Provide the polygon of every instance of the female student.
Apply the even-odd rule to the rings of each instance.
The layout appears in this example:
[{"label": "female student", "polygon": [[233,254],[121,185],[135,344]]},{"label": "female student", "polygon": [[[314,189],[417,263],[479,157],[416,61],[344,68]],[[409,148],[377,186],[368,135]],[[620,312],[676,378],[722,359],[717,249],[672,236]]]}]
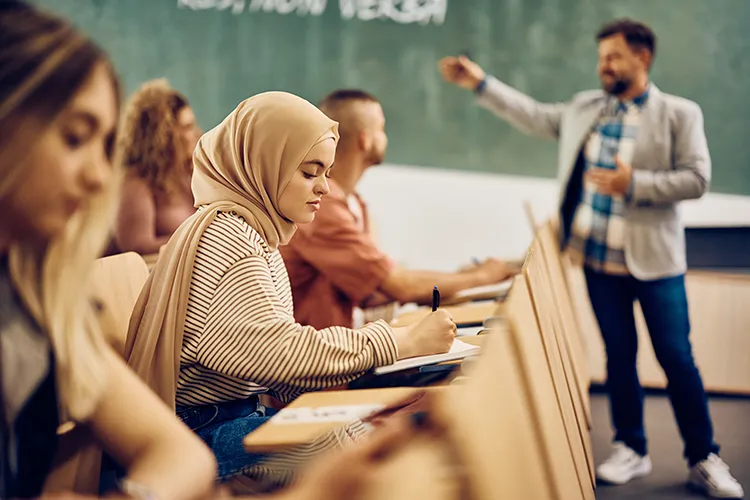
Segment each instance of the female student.
[{"label": "female student", "polygon": [[[201,138],[195,151],[192,190],[199,210],[178,229],[164,249],[136,305],[126,345],[126,355],[131,365],[168,404],[175,405],[179,416],[211,446],[219,462],[219,476],[224,479],[246,472],[260,457],[244,454],[240,440],[263,422],[268,414],[257,396],[268,391],[286,403],[304,392],[344,385],[374,367],[392,363],[398,359],[448,351],[455,335],[455,326],[447,313],[438,310],[413,328],[394,329],[381,320],[357,330],[339,327],[320,330],[295,323],[289,278],[277,247],[288,242],[299,224],[312,222],[322,197],[329,191],[326,179],[333,163],[338,136],[337,125],[309,102],[284,92],[269,92],[244,100],[224,121]],[[321,445],[335,446],[337,438]]]},{"label": "female student", "polygon": [[[0,111],[0,232],[0,498],[26,498],[39,496],[53,461],[59,421],[70,418],[91,430],[101,444],[126,467],[128,474],[118,498],[163,500],[178,499],[218,498],[213,487],[217,465],[207,447],[183,426],[104,343],[95,312],[88,300],[83,277],[106,240],[119,172],[109,164],[118,109],[118,82],[102,51],[60,19],[37,11],[21,2],[0,2]],[[414,430],[401,420],[366,440],[316,464],[295,487],[269,500],[340,500],[360,498],[379,465],[414,436]],[[84,498],[71,494],[63,498]]]},{"label": "female student", "polygon": [[192,109],[184,96],[169,86],[166,80],[158,79],[146,83],[132,95],[125,108],[123,122],[117,142],[116,158],[126,171],[115,230],[115,244],[120,251],[132,251],[145,255],[156,254],[182,222],[195,212],[190,185],[192,173],[192,153],[201,134]]},{"label": "female student", "polygon": [[107,240],[118,174],[110,163],[118,109],[118,82],[102,51],[65,22],[19,2],[1,2],[0,7],[0,214],[0,400],[0,498],[22,498],[38,496],[49,472],[58,439],[56,431],[61,421],[73,421],[90,429],[100,444],[126,468],[127,476],[121,487],[125,492],[148,491],[161,500],[201,498],[211,490],[216,468],[212,455],[188,428],[176,424],[169,410],[106,345],[85,286],[87,272]]}]

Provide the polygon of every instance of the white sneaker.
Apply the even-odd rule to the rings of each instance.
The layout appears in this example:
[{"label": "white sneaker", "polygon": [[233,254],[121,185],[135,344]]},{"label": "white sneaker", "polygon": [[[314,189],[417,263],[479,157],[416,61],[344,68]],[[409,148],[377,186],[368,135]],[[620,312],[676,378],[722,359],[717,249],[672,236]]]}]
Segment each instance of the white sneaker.
[{"label": "white sneaker", "polygon": [[744,495],[743,488],[735,478],[731,475],[728,465],[720,458],[716,454],[711,454],[708,458],[700,462],[690,469],[688,481],[689,485],[703,492],[712,498],[733,499],[742,499]]},{"label": "white sneaker", "polygon": [[611,456],[597,468],[597,477],[604,482],[616,485],[622,485],[634,478],[644,476],[650,473],[652,469],[651,459],[647,456],[641,456],[623,443],[619,442],[614,442],[614,450]]}]

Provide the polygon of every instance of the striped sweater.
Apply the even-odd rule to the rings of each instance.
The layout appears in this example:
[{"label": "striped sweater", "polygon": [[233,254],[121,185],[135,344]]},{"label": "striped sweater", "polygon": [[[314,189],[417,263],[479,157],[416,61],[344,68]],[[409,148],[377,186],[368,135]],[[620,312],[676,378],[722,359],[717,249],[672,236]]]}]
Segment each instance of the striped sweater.
[{"label": "striped sweater", "polygon": [[291,287],[283,260],[279,252],[270,250],[263,238],[238,215],[233,213],[219,213],[200,238],[190,286],[176,401],[182,407],[238,400],[269,391],[287,403],[302,393],[342,385],[360,376],[371,368],[396,362],[397,348],[391,327],[381,320],[356,330],[335,327],[319,330],[295,323]]}]

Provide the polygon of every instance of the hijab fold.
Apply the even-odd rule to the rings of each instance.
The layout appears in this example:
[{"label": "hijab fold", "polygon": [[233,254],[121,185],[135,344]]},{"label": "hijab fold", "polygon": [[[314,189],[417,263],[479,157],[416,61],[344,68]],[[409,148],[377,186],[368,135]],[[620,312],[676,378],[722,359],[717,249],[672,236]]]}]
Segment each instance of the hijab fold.
[{"label": "hijab fold", "polygon": [[297,226],[278,211],[279,198],[311,148],[325,136],[332,134],[338,141],[338,125],[308,101],[285,92],[266,92],[245,100],[217,126],[202,136],[193,155],[194,168],[192,186],[196,207],[201,208],[181,225],[160,253],[158,260],[139,297],[131,317],[124,355],[130,367],[174,410],[186,313],[193,267],[200,238],[219,212],[235,212],[260,234],[272,250],[289,242]]}]

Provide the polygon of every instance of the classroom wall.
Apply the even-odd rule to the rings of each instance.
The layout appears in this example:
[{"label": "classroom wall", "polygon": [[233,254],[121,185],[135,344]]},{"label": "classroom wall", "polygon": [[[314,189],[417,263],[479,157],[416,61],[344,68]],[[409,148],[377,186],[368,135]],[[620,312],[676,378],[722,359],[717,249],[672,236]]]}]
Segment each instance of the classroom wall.
[{"label": "classroom wall", "polygon": [[[555,213],[558,190],[555,180],[494,174],[391,165],[382,165],[369,170],[360,185],[360,191],[368,204],[380,244],[398,263],[414,268],[451,270],[470,261],[472,257],[482,258],[492,255],[507,258],[522,258],[531,239],[531,232],[523,207],[524,200],[530,201],[538,218],[543,219]],[[710,193],[699,200],[682,202],[683,219],[687,225],[698,226],[750,225],[750,197]]]},{"label": "classroom wall", "polygon": [[391,137],[389,159],[399,164],[432,166],[452,169],[554,178],[556,150],[554,143],[522,135],[486,111],[472,105],[473,95],[441,81],[436,65],[438,58],[465,50],[486,69],[514,87],[542,101],[568,100],[577,91],[598,87],[594,33],[603,22],[625,15],[650,23],[660,39],[652,77],[663,91],[694,100],[702,107],[714,164],[714,192],[750,195],[750,102],[747,98],[750,3],[746,0],[627,0],[86,0],[33,0],[72,19],[110,52],[128,93],[150,78],[165,77],[189,98],[200,124],[207,129],[217,124],[242,99],[265,90],[286,90],[316,101],[337,87],[361,87],[382,99]]}]

